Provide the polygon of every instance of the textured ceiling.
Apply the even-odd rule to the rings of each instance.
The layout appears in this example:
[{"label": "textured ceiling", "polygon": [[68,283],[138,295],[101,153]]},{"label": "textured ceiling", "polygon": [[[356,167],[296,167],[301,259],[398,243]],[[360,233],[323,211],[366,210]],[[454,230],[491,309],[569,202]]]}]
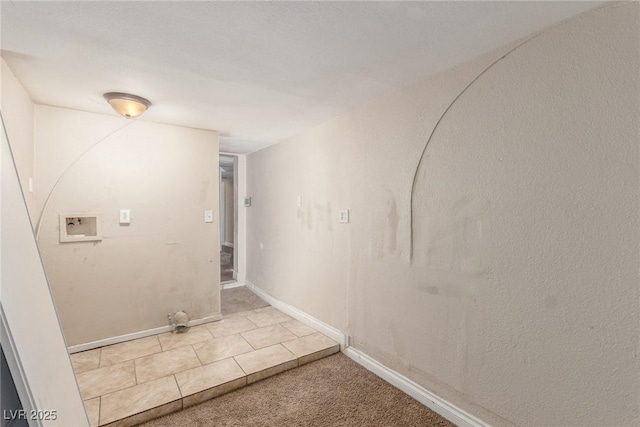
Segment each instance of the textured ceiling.
[{"label": "textured ceiling", "polygon": [[327,120],[354,107],[427,76],[467,60],[599,4],[590,2],[87,2],[1,2],[1,45],[2,56],[37,103],[114,115],[102,97],[103,92],[120,91],[142,95],[154,103],[142,120],[216,130],[221,133],[221,152],[251,152]]}]

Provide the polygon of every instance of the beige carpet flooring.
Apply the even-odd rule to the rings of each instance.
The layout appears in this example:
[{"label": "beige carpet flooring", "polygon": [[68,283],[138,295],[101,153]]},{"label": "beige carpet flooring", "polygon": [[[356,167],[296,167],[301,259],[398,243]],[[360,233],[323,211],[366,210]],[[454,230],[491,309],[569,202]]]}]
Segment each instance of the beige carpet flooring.
[{"label": "beige carpet flooring", "polygon": [[227,427],[264,427],[268,426],[289,427],[373,426],[388,427],[398,426],[448,427],[455,426],[407,395],[377,377],[342,354],[334,355],[258,382],[238,390],[184,410],[146,423],[144,427],[202,427],[206,426]]},{"label": "beige carpet flooring", "polygon": [[226,315],[255,309],[265,307],[269,305],[252,292],[244,287],[240,287],[221,290],[221,309],[222,315]]}]

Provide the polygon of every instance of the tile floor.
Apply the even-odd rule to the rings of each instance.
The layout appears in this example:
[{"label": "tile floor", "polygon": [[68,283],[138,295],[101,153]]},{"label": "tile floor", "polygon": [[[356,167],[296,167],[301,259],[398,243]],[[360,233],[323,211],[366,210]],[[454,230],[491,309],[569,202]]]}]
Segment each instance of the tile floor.
[{"label": "tile floor", "polygon": [[226,315],[244,311],[248,311],[268,306],[270,305],[263,300],[244,286],[222,289],[221,290],[221,315]]},{"label": "tile floor", "polygon": [[194,327],[182,334],[167,333],[77,353],[71,356],[83,399],[92,426],[131,426],[194,405],[281,372],[322,358],[339,351],[339,344],[272,307],[267,307],[227,315],[220,321]]}]

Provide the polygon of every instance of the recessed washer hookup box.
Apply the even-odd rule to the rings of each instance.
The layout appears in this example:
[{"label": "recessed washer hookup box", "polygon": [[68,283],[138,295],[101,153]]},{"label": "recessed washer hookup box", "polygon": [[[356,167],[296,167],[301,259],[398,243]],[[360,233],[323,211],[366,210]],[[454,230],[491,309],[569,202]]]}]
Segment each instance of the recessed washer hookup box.
[{"label": "recessed washer hookup box", "polygon": [[68,213],[68,214],[59,214],[60,226],[59,242],[63,243],[85,241],[98,241],[102,240],[102,213]]}]

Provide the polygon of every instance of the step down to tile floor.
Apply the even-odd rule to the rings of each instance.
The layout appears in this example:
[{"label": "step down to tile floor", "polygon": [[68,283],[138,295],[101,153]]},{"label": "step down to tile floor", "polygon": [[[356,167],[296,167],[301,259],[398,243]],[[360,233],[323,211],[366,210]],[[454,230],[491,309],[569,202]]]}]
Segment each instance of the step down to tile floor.
[{"label": "step down to tile floor", "polygon": [[266,307],[225,316],[221,321],[194,327],[182,334],[167,333],[77,353],[71,356],[85,406],[92,426],[122,427],[135,425],[188,407],[216,397],[268,377],[339,352],[338,343],[272,307]]}]

